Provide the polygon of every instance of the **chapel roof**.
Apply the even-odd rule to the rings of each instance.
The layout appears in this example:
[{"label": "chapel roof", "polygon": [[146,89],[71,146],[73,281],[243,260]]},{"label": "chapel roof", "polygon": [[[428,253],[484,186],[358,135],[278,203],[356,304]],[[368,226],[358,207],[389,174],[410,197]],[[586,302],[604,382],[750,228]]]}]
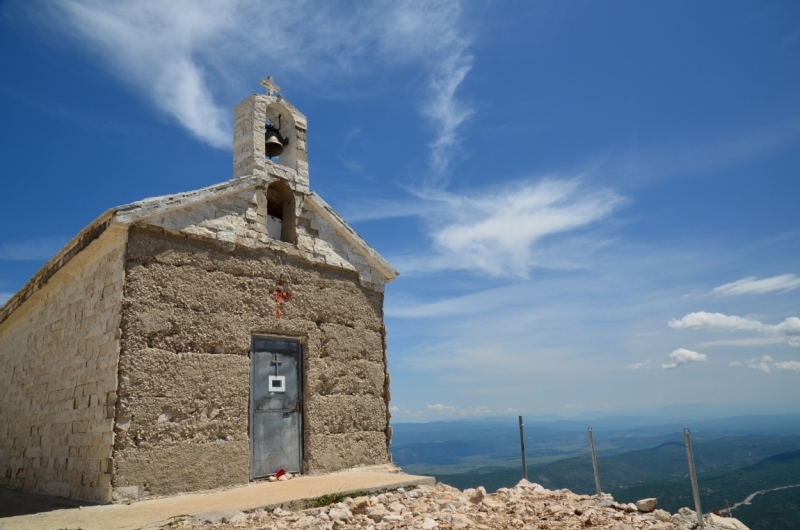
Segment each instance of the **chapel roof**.
[{"label": "chapel roof", "polygon": [[[0,309],[0,325],[34,293],[44,286],[50,278],[90,244],[112,226],[127,227],[158,216],[162,216],[219,198],[253,189],[264,184],[264,179],[259,176],[248,175],[196,190],[148,198],[107,210],[83,229],[58,252],[13,296]],[[321,216],[345,240],[360,253],[367,262],[384,277],[384,282],[390,282],[398,276],[399,272],[358,234],[342,217],[314,191],[304,196],[304,203]],[[276,164],[270,169],[281,171],[281,167]]]}]

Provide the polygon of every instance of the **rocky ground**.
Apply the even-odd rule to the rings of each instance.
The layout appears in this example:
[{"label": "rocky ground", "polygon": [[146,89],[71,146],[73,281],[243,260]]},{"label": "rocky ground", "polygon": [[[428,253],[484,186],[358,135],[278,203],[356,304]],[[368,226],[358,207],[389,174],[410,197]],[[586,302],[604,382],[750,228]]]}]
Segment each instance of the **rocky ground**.
[{"label": "rocky ground", "polygon": [[[162,529],[256,529],[263,530],[308,529],[333,530],[354,528],[443,530],[472,528],[478,529],[567,530],[586,528],[616,530],[686,530],[698,527],[695,512],[684,507],[675,516],[657,508],[655,499],[646,499],[634,504],[618,504],[608,495],[601,497],[574,494],[567,490],[552,491],[524,480],[512,489],[502,488],[495,494],[487,494],[483,488],[462,491],[440,483],[435,486],[421,486],[408,490],[400,489],[382,494],[345,498],[340,502],[323,507],[292,511],[277,508],[271,511],[261,510],[248,514],[234,511],[200,514],[191,518],[175,519]],[[748,530],[738,519],[709,515],[705,519],[705,528],[709,530]]]}]

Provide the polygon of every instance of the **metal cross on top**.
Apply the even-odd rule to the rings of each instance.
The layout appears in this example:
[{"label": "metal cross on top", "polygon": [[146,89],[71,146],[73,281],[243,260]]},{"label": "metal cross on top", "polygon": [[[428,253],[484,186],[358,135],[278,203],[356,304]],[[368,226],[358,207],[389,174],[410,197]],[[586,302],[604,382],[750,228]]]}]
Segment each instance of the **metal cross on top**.
[{"label": "metal cross on top", "polygon": [[265,80],[263,78],[260,83],[260,84],[266,88],[268,96],[272,96],[274,91],[276,93],[280,92],[280,87],[274,83],[272,76],[268,76]]}]

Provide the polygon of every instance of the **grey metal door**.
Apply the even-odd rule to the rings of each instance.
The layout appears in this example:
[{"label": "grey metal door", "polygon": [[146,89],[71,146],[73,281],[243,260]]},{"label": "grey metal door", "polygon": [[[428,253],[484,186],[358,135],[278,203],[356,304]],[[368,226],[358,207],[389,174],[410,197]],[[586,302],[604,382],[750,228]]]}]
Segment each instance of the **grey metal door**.
[{"label": "grey metal door", "polygon": [[299,340],[254,337],[252,341],[251,364],[250,421],[251,457],[250,472],[251,478],[265,477],[276,473],[283,468],[286,472],[297,473],[302,470],[302,400],[301,375],[302,349]]}]

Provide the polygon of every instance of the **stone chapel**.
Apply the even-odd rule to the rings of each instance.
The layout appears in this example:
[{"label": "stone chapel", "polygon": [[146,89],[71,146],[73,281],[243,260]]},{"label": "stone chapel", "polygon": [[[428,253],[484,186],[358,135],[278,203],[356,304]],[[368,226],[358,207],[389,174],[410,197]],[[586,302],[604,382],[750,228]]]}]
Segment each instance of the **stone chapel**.
[{"label": "stone chapel", "polygon": [[350,467],[390,463],[389,389],[383,312],[384,286],[399,273],[357,234],[323,199],[309,189],[306,118],[283,98],[268,77],[266,95],[252,95],[234,108],[233,179],[204,189],[148,199],[108,210],[80,232],[0,309],[0,484],[14,488],[105,503],[247,483],[279,472],[318,474]]}]

